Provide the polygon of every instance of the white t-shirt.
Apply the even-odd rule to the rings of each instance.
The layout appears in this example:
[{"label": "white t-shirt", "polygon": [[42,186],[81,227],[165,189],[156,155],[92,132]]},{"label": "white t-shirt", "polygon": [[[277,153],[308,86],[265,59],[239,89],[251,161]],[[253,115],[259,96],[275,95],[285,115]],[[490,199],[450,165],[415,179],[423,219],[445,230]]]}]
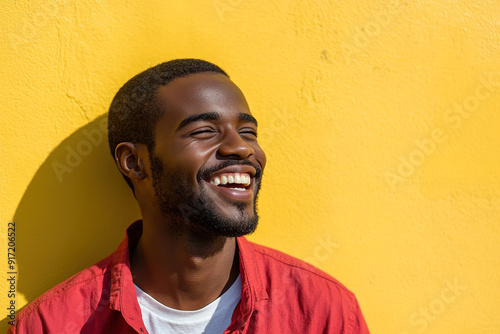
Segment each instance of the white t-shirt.
[{"label": "white t-shirt", "polygon": [[228,290],[221,296],[206,306],[201,309],[193,311],[184,311],[175,309],[165,306],[143,291],[134,284],[145,327],[150,334],[169,334],[173,333],[206,334],[221,334],[229,326],[233,312],[241,297],[241,279],[239,275],[236,280]]}]

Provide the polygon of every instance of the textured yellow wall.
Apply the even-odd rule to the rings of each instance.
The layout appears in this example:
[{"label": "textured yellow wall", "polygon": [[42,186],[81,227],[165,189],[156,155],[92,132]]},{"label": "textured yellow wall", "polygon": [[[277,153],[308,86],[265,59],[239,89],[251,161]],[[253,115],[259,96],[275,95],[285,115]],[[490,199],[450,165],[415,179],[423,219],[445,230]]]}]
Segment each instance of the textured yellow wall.
[{"label": "textured yellow wall", "polygon": [[208,59],[227,70],[246,95],[252,110],[261,123],[261,143],[269,158],[260,203],[261,225],[251,239],[305,259],[335,276],[356,293],[372,333],[500,333],[500,309],[500,199],[500,4],[497,0],[469,1],[350,0],[342,1],[278,1],[208,0],[186,1],[145,0],[141,1],[4,0],[0,16],[1,177],[0,198],[1,277],[0,292],[2,331],[6,329],[9,284],[7,278],[7,224],[16,220],[17,307],[21,307],[45,290],[112,251],[123,236],[125,228],[138,214],[131,195],[112,164],[102,132],[103,116],[116,90],[131,76],[162,61],[185,56]]}]

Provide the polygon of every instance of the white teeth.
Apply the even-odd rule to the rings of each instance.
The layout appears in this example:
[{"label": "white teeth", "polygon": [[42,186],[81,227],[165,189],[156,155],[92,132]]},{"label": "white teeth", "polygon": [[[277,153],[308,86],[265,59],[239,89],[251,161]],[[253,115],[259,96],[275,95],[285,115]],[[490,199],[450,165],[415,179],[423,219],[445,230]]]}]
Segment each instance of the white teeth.
[{"label": "white teeth", "polygon": [[[223,175],[219,177],[215,177],[209,182],[212,184],[216,186],[220,185],[233,184],[240,184],[244,186],[249,186],[251,183],[251,176],[245,173],[241,174],[239,173],[235,173],[231,175]],[[239,188],[237,189],[241,189],[243,188]]]},{"label": "white teeth", "polygon": [[240,191],[244,191],[247,189],[243,188],[229,188],[231,189]]}]

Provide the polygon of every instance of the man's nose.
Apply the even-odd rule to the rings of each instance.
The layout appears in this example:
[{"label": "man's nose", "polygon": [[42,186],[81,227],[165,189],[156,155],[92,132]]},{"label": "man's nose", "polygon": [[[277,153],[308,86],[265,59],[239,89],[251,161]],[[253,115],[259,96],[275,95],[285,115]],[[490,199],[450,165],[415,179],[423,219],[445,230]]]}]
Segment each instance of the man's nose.
[{"label": "man's nose", "polygon": [[233,157],[237,159],[245,159],[254,154],[254,150],[247,141],[245,141],[237,131],[228,131],[224,136],[218,150],[219,154],[224,157]]}]

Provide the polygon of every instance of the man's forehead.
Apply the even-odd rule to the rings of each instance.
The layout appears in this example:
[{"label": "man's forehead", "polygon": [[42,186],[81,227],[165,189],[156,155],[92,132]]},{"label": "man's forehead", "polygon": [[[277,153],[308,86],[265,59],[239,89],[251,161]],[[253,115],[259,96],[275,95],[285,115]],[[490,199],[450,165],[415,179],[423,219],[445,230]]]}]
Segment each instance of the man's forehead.
[{"label": "man's forehead", "polygon": [[156,95],[159,101],[165,103],[172,103],[181,102],[183,103],[197,101],[216,102],[217,100],[238,99],[244,99],[243,93],[240,90],[229,78],[222,74],[211,72],[204,72],[187,75],[183,77],[177,78],[165,85],[161,86],[157,89]]},{"label": "man's forehead", "polygon": [[240,121],[248,121],[257,125],[257,122],[250,112],[248,105],[244,96],[240,89],[227,77],[219,73],[205,72],[193,74],[173,80],[169,84],[159,87],[156,94],[156,98],[160,108],[165,112],[163,118],[176,124],[170,124],[178,129],[196,121],[207,120],[220,120],[225,118],[230,115],[235,117]]}]

